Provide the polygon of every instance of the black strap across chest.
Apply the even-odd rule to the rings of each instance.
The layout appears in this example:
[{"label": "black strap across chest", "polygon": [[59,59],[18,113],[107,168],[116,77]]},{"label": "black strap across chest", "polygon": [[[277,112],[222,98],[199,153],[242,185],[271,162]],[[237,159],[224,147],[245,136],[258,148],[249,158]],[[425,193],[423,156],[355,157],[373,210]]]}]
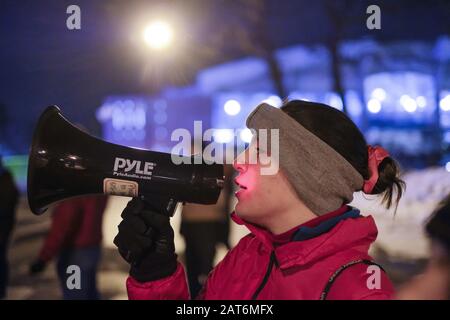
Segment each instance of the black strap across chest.
[{"label": "black strap across chest", "polygon": [[321,294],[320,299],[321,300],[326,300],[327,298],[328,293],[337,277],[346,269],[356,264],[365,263],[363,264],[370,265],[375,265],[379,267],[380,269],[384,271],[383,267],[376,263],[372,261],[363,259],[358,259],[360,260],[355,260],[347,263],[343,265],[334,272],[329,279]]}]

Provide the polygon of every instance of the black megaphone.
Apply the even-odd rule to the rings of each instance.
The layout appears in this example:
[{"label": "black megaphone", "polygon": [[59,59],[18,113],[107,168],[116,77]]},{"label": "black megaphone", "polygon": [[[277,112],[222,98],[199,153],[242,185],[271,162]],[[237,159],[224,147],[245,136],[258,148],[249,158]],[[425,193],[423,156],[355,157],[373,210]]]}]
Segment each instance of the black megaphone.
[{"label": "black megaphone", "polygon": [[29,159],[27,189],[29,206],[32,212],[37,215],[44,213],[49,205],[67,198],[89,194],[104,194],[144,198],[162,204],[166,214],[172,215],[178,202],[187,202],[205,204],[213,204],[217,202],[224,180],[222,164],[194,164],[193,157],[187,162],[175,165],[171,154],[139,149],[117,145],[96,138],[82,131],[65,119],[57,106],[50,106],[42,114],[35,129]]}]

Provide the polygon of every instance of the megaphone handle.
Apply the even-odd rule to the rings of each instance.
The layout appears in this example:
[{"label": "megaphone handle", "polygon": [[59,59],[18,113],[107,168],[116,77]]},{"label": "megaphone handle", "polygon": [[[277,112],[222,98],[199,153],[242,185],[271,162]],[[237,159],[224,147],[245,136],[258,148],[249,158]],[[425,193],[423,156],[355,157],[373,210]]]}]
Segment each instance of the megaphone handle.
[{"label": "megaphone handle", "polygon": [[152,209],[164,215],[171,217],[173,216],[177,207],[177,203],[178,203],[175,199],[171,198],[162,197],[154,196],[156,197],[147,196],[143,196],[143,195],[139,197],[145,202],[146,206],[147,205]]},{"label": "megaphone handle", "polygon": [[[166,198],[156,197],[149,199],[149,197],[140,196],[140,198],[144,203],[144,205],[148,205],[151,209],[159,213],[172,217],[175,212],[178,203],[175,199],[171,198]],[[155,232],[152,227],[148,227],[144,234],[150,238],[152,238]],[[145,254],[141,254],[143,255],[131,263],[133,267],[138,267],[141,262]],[[130,259],[130,252],[128,252],[126,260]]]}]

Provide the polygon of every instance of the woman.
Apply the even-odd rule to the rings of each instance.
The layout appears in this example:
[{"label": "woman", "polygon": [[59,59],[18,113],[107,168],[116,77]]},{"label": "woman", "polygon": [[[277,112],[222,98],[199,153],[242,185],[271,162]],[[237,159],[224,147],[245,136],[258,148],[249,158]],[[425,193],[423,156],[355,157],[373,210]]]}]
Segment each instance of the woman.
[{"label": "woman", "polygon": [[[247,127],[254,129],[279,129],[279,171],[274,175],[261,175],[264,165],[239,161],[255,151],[262,155],[274,151],[258,149],[256,138],[233,166],[239,173],[235,181],[240,188],[236,194],[238,201],[232,217],[234,222],[247,226],[251,233],[243,238],[210,273],[199,299],[390,299],[393,294],[393,288],[386,274],[371,261],[368,251],[378,232],[372,217],[362,217],[357,209],[347,206],[356,191],[362,190],[367,194],[380,194],[388,208],[401,197],[403,183],[398,177],[398,167],[384,149],[368,147],[363,136],[352,121],[343,113],[326,105],[301,101],[290,101],[280,109],[262,103],[247,118]],[[132,264],[127,284],[129,299],[189,299],[183,267],[177,263],[169,219],[139,200],[132,200],[124,211],[115,242],[124,258]]]}]

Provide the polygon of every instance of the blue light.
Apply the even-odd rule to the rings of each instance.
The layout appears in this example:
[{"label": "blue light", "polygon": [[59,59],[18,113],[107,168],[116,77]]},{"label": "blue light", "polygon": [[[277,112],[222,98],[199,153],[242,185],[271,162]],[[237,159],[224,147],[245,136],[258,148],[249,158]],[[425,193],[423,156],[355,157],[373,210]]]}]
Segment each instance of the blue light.
[{"label": "blue light", "polygon": [[228,115],[232,116],[236,115],[240,112],[241,108],[241,107],[240,103],[236,100],[231,99],[231,100],[226,101],[224,105],[224,110]]},{"label": "blue light", "polygon": [[218,129],[213,132],[214,139],[215,141],[219,143],[227,143],[231,142],[234,138],[233,130],[227,129]]},{"label": "blue light", "polygon": [[417,104],[415,100],[408,95],[402,95],[400,99],[400,102],[403,107],[407,112],[412,113],[416,111],[417,109]]},{"label": "blue light", "polygon": [[372,92],[371,96],[375,99],[379,100],[380,101],[384,101],[386,98],[386,91],[384,89],[380,88],[375,88]]},{"label": "blue light", "polygon": [[450,144],[450,131],[448,131],[444,133],[443,136],[443,141],[446,143]]},{"label": "blue light", "polygon": [[156,101],[155,100],[153,107],[156,112],[162,112],[166,110],[167,106],[167,102],[164,100],[160,99]]},{"label": "blue light", "polygon": [[368,111],[375,114],[380,112],[381,110],[381,104],[379,100],[375,99],[370,99],[372,100],[369,100],[367,105]]},{"label": "blue light", "polygon": [[343,110],[343,105],[341,97],[338,94],[334,93],[329,93],[331,94],[327,94],[328,98],[328,102],[330,106],[341,111]]},{"label": "blue light", "polygon": [[126,120],[121,109],[119,108],[114,108],[112,114],[112,125],[115,130],[122,130],[124,126],[125,120]]},{"label": "blue light", "polygon": [[416,102],[418,107],[421,108],[422,108],[426,107],[427,103],[427,101],[425,97],[424,96],[420,96],[416,98]]},{"label": "blue light", "polygon": [[146,135],[146,131],[141,129],[142,130],[136,130],[132,131],[132,133],[134,137],[135,140],[143,141],[144,140]]},{"label": "blue light", "polygon": [[[105,113],[101,116],[105,117],[107,116],[111,118],[112,124],[114,130],[129,130],[133,129],[140,130],[144,129],[146,125],[146,115],[145,106],[138,104],[131,100],[125,100],[123,101],[119,100],[114,103],[108,106],[110,114],[109,115]],[[103,118],[104,121],[108,118]]]},{"label": "blue light", "polygon": [[155,138],[158,140],[165,140],[168,135],[168,131],[165,127],[161,126],[159,126],[155,128]]},{"label": "blue light", "polygon": [[250,143],[252,139],[253,135],[250,129],[246,128],[247,129],[243,129],[240,133],[240,137],[243,142]]},{"label": "blue light", "polygon": [[273,96],[270,96],[266,99],[261,102],[266,103],[270,105],[278,108],[279,107],[282,105],[282,101],[281,98],[275,95],[271,95]]},{"label": "blue light", "polygon": [[450,111],[450,95],[446,95],[445,97],[441,99],[439,104],[441,109],[441,110],[445,112]]},{"label": "blue light", "polygon": [[113,105],[109,104],[104,104],[97,110],[96,114],[97,120],[102,123],[103,123],[111,119],[113,111]]},{"label": "blue light", "polygon": [[353,90],[348,90],[345,95],[347,110],[349,114],[350,115],[354,118],[358,118],[362,113],[363,106],[362,105],[361,101],[357,92]]},{"label": "blue light", "polygon": [[447,172],[450,172],[450,162],[447,162],[445,166]]},{"label": "blue light", "polygon": [[289,94],[288,99],[289,101],[294,100],[298,100],[307,101],[307,102],[315,100],[310,93],[295,91],[294,91]]},{"label": "blue light", "polygon": [[155,114],[154,115],[153,119],[155,123],[161,125],[166,123],[167,119],[167,114],[164,112],[159,112]]},{"label": "blue light", "polygon": [[[433,99],[436,93],[436,87],[435,78],[432,74],[409,71],[393,71],[391,72],[382,72],[369,75],[364,80],[364,95],[367,105],[369,100],[374,99],[379,101],[382,108],[373,119],[373,124],[384,126],[403,126],[430,125],[434,124],[437,100]],[[377,103],[371,103],[375,110],[379,109]],[[442,98],[448,93],[444,93]]]}]

